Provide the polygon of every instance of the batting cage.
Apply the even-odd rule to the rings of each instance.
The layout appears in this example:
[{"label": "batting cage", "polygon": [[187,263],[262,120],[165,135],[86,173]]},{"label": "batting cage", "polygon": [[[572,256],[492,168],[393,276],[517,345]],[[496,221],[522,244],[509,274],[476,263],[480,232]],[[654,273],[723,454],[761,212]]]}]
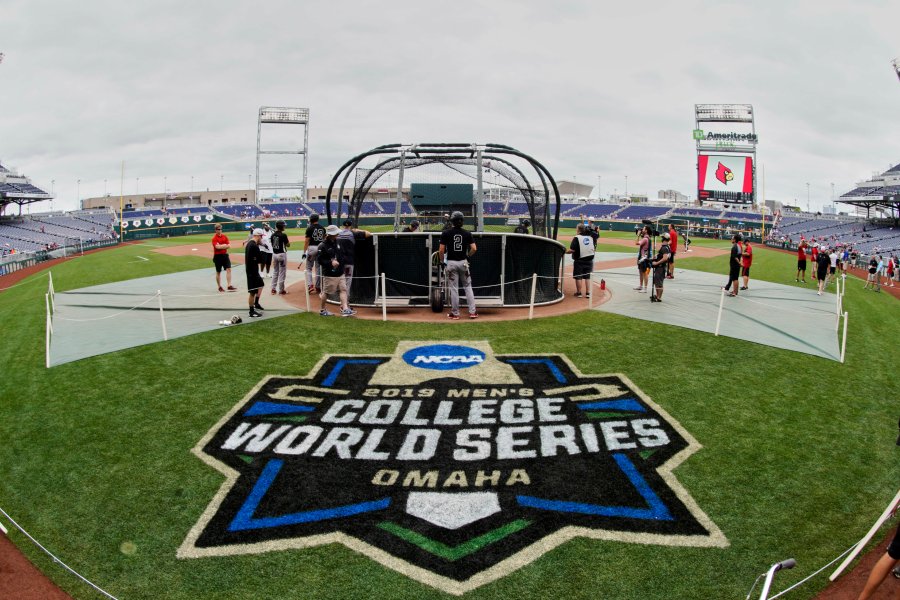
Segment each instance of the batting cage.
[{"label": "batting cage", "polygon": [[[476,232],[472,234],[478,251],[470,261],[470,271],[476,303],[479,307],[512,307],[548,304],[563,300],[561,269],[566,247],[555,240],[529,235],[510,233]],[[445,284],[437,257],[441,234],[434,232],[420,233],[378,233],[355,244],[355,266],[350,292],[350,304],[376,306],[434,306],[434,301],[442,294]]]},{"label": "batting cage", "polygon": [[[371,210],[393,215],[395,232],[401,230],[401,215],[413,212],[424,218],[459,211],[472,218],[476,231],[484,231],[484,215],[502,215],[509,203],[525,203],[534,235],[556,239],[561,204],[559,192],[555,181],[547,169],[532,157],[509,146],[493,144],[429,143],[408,145],[394,144],[376,147],[347,161],[335,174],[330,183],[326,197],[326,210],[329,224],[335,218],[350,217],[355,223],[361,214],[372,214]],[[397,191],[393,198],[376,198],[375,192],[384,192],[392,188]],[[336,206],[330,200],[336,191]]]},{"label": "batting cage", "polygon": [[[348,218],[357,223],[360,215],[393,214],[393,233],[379,233],[355,244],[355,264],[349,299],[355,305],[431,306],[432,310],[441,311],[449,291],[438,256],[441,230],[453,212],[463,213],[478,249],[469,266],[476,303],[481,307],[527,306],[552,303],[563,299],[561,275],[565,247],[556,240],[561,203],[557,186],[551,174],[534,158],[509,146],[497,144],[428,143],[407,145],[393,144],[377,147],[348,160],[333,176],[326,197],[327,221]],[[531,234],[485,232],[484,215],[499,216],[512,214],[511,206],[516,204],[515,214],[528,214]],[[414,232],[401,232],[402,216],[415,215],[424,227]],[[330,201],[336,191],[336,205]]]}]

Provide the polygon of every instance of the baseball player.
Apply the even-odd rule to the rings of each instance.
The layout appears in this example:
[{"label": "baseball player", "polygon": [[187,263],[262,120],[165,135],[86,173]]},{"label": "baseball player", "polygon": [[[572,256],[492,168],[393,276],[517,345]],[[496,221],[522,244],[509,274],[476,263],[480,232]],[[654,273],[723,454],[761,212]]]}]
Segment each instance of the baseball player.
[{"label": "baseball player", "polygon": [[320,218],[318,214],[314,213],[309,216],[309,224],[305,233],[305,249],[301,260],[305,260],[306,274],[306,281],[309,293],[317,293],[321,291],[321,268],[317,262],[318,247],[325,239],[326,236],[325,227],[318,223]]},{"label": "baseball player", "polygon": [[472,234],[463,228],[464,216],[460,211],[454,211],[450,218],[451,228],[444,230],[441,234],[439,250],[439,258],[441,262],[447,261],[445,269],[450,290],[451,310],[447,317],[451,320],[459,320],[459,283],[461,279],[464,285],[470,319],[478,318],[472,286],[468,260],[477,250]]}]

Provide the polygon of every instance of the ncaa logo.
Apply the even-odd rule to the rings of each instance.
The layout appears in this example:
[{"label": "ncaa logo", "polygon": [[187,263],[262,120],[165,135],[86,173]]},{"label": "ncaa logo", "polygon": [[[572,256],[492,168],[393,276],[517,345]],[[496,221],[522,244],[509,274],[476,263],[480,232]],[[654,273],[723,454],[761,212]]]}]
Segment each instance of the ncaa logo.
[{"label": "ncaa logo", "polygon": [[444,344],[431,345],[413,348],[402,355],[403,360],[409,365],[420,368],[444,371],[462,369],[478,365],[485,361],[485,353],[472,347]]}]

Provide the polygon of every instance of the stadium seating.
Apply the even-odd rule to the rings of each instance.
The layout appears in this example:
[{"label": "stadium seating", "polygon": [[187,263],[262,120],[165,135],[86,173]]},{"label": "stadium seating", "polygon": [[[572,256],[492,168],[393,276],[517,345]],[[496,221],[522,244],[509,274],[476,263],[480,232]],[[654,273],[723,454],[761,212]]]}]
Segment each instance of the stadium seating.
[{"label": "stadium seating", "polygon": [[710,218],[720,218],[722,211],[715,209],[689,208],[677,208],[672,211],[672,216],[690,216]]},{"label": "stadium seating", "polygon": [[624,220],[632,220],[639,221],[643,219],[651,219],[658,218],[670,211],[669,207],[663,207],[636,205],[630,205],[616,214],[616,218]]}]

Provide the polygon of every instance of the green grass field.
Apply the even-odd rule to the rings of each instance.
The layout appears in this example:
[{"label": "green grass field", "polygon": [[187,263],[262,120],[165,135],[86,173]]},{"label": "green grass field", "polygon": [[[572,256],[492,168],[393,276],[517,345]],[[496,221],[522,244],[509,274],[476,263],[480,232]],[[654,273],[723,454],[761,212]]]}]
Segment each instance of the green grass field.
[{"label": "green grass field", "polygon": [[[222,476],[190,453],[196,442],[266,374],[305,375],[325,353],[391,353],[399,340],[489,340],[497,353],[564,353],[585,373],[624,373],[703,445],[674,474],[730,541],[728,548],[685,548],[580,539],[571,540],[510,575],[465,595],[472,598],[524,598],[699,599],[744,597],[756,576],[775,561],[795,556],[799,567],[777,575],[776,590],[801,579],[845,550],[863,535],[896,491],[900,470],[894,445],[900,390],[897,378],[898,300],[862,290],[862,282],[850,278],[844,307],[850,313],[846,364],[693,331],[597,312],[509,323],[420,324],[332,319],[300,314],[99,356],[46,370],[44,366],[45,272],[0,295],[3,367],[0,387],[0,506],[70,566],[119,598],[431,598],[445,595],[339,545],[238,556],[179,560],[175,552],[222,483]],[[51,269],[57,292],[96,284],[209,266],[208,259],[163,256],[139,243],[74,259]],[[15,530],[9,536],[53,580],[76,598],[100,597],[48,559]],[[754,277],[793,285],[793,256],[757,247]],[[725,273],[725,258],[680,260],[679,267]],[[810,598],[827,583],[824,573],[788,597]],[[153,246],[208,242],[208,236],[149,241]],[[696,239],[695,244],[727,247],[727,242]]]}]

